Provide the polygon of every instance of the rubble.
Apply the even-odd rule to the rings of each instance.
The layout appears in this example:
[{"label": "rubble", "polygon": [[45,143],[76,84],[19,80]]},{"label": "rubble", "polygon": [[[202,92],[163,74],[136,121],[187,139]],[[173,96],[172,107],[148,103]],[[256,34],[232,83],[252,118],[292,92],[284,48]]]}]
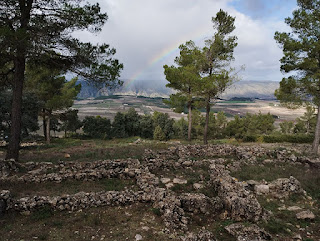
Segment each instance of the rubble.
[{"label": "rubble", "polygon": [[272,236],[263,229],[254,224],[249,226],[245,226],[244,224],[239,223],[235,223],[225,227],[225,230],[231,235],[235,237],[237,241],[263,241],[272,240]]},{"label": "rubble", "polygon": [[[0,190],[0,217],[7,210],[13,210],[28,215],[39,208],[48,207],[57,211],[75,211],[93,207],[110,206],[123,206],[135,203],[150,203],[160,213],[167,230],[172,231],[178,230],[184,232],[188,230],[189,216],[203,214],[219,218],[242,222],[247,221],[255,223],[263,219],[266,214],[257,200],[256,195],[270,195],[280,198],[285,198],[293,194],[305,194],[298,180],[293,177],[287,178],[281,178],[269,183],[253,181],[241,182],[230,175],[230,170],[237,170],[244,164],[260,164],[279,161],[284,162],[309,162],[287,150],[272,151],[256,146],[208,145],[204,146],[198,145],[182,145],[169,148],[163,151],[156,151],[146,150],[144,158],[141,162],[135,159],[115,160],[105,160],[90,162],[59,162],[55,164],[48,162],[38,163],[30,162],[18,165],[14,160],[0,161],[0,181],[5,182],[26,183],[61,182],[67,180],[92,181],[111,178],[128,179],[133,179],[140,190],[136,191],[131,190],[100,192],[81,192],[71,195],[51,196],[28,196],[20,198],[15,198],[10,195],[10,191]],[[242,224],[233,224],[226,227],[227,231],[239,240],[270,240],[271,236],[256,225],[246,226]],[[200,176],[198,183],[194,183],[180,174],[173,178],[158,175],[156,171],[160,169],[176,170],[197,168],[205,166],[210,176]],[[210,232],[203,230],[197,234],[190,234],[181,240],[216,240]],[[190,184],[196,193],[185,193],[178,195],[169,188],[181,184]],[[314,214],[310,211],[297,213],[297,219],[314,219]],[[213,197],[200,193],[204,187],[212,189]],[[17,173],[19,167],[27,171],[23,173]],[[232,162],[224,157],[235,158]]]}]

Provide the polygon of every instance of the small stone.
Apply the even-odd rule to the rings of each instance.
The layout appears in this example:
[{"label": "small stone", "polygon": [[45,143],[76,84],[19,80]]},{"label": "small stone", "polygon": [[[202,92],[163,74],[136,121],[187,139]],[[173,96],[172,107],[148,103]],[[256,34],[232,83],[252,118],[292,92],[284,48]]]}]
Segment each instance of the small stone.
[{"label": "small stone", "polygon": [[160,181],[164,184],[166,184],[170,182],[172,180],[169,178],[161,178]]},{"label": "small stone", "polygon": [[135,236],[135,240],[138,241],[143,240],[143,238],[140,234],[136,234]]},{"label": "small stone", "polygon": [[298,211],[302,210],[302,208],[297,206],[290,206],[292,207],[288,207],[287,210],[290,211]]},{"label": "small stone", "polygon": [[192,162],[190,161],[185,161],[181,164],[187,167],[190,167],[192,164]]},{"label": "small stone", "polygon": [[66,158],[71,158],[70,154],[67,153],[63,156]]},{"label": "small stone", "polygon": [[257,194],[268,194],[270,190],[268,185],[260,184],[262,185],[256,185],[255,188],[254,188]]},{"label": "small stone", "polygon": [[174,178],[173,181],[174,184],[187,184],[187,180],[178,178]]},{"label": "small stone", "polygon": [[293,240],[298,241],[302,241],[302,238],[300,234],[296,234],[293,238]]},{"label": "small stone", "polygon": [[305,220],[314,220],[315,218],[315,217],[314,213],[309,210],[305,211],[303,211],[296,214],[296,218],[300,220],[300,219]]},{"label": "small stone", "polygon": [[175,185],[172,183],[168,183],[164,186],[166,186],[166,188],[171,188]]},{"label": "small stone", "polygon": [[143,226],[141,229],[144,231],[149,231],[151,229],[147,226]]},{"label": "small stone", "polygon": [[203,188],[203,185],[198,183],[194,183],[193,186],[194,189],[198,190]]},{"label": "small stone", "polygon": [[273,163],[273,160],[271,159],[267,159],[263,160],[263,162],[264,164]]}]

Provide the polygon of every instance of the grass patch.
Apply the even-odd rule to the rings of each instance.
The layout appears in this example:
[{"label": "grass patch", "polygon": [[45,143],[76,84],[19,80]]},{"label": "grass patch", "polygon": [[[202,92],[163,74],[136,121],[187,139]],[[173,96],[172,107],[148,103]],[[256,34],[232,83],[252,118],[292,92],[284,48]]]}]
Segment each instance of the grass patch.
[{"label": "grass patch", "polygon": [[[133,144],[140,137],[129,137],[131,138],[106,140],[95,139],[85,140],[69,138],[54,139],[51,145],[43,145],[36,147],[27,148],[22,150],[20,156],[20,162],[27,162],[31,161],[36,162],[48,162],[57,163],[60,161],[83,161],[87,162],[91,161],[111,159],[121,159],[130,158],[143,159],[145,149],[161,150],[168,148],[170,144],[167,143],[148,140],[142,140],[142,142],[138,144]],[[66,153],[70,155],[70,159],[65,157]]]},{"label": "grass patch", "polygon": [[87,192],[112,191],[123,191],[127,187],[134,190],[138,190],[138,188],[135,184],[134,180],[108,179],[103,179],[93,182],[84,181],[68,180],[58,183],[47,182],[43,183],[26,183],[4,182],[0,182],[0,190],[10,190],[13,197],[17,197],[32,196],[36,195],[41,196],[54,196],[66,194],[74,194],[82,191]]},{"label": "grass patch", "polygon": [[271,164],[259,165],[246,165],[241,168],[241,170],[232,173],[231,175],[237,178],[242,181],[251,180],[256,180],[258,181],[265,180],[269,182],[279,178],[289,178],[291,175],[299,180],[304,190],[316,200],[320,201],[320,174],[319,170],[307,168],[299,165],[299,166],[295,165],[291,165],[287,163],[282,163],[278,164],[270,163]]},{"label": "grass patch", "polygon": [[[175,241],[180,239],[176,238],[170,239],[168,235],[160,231],[165,228],[161,218],[153,213],[149,204],[137,204],[125,207],[110,207],[92,208],[78,212],[54,212],[47,217],[47,211],[43,211],[27,216],[20,215],[19,213],[11,212],[0,218],[0,234],[1,240],[67,240],[91,240],[94,235],[96,240],[134,240],[137,233],[141,234],[144,240],[153,240],[157,241],[166,240],[171,240]],[[151,228],[147,230],[141,230],[142,225]]]}]

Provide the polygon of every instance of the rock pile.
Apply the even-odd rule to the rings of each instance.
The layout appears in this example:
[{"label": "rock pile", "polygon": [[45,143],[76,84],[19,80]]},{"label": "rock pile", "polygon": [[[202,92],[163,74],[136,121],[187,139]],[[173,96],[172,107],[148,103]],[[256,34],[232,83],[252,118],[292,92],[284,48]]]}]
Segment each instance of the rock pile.
[{"label": "rock pile", "polygon": [[262,218],[263,212],[262,208],[256,198],[254,194],[247,190],[242,182],[238,182],[235,178],[231,177],[225,167],[221,165],[210,164],[211,177],[212,183],[214,188],[216,188],[218,195],[222,200],[225,208],[230,218],[236,221],[251,221],[256,222]]},{"label": "rock pile", "polygon": [[240,223],[236,223],[230,225],[225,228],[228,233],[237,238],[237,241],[253,241],[251,240],[258,241],[263,241],[272,240],[272,236],[264,230],[254,224],[249,226],[246,226]]}]

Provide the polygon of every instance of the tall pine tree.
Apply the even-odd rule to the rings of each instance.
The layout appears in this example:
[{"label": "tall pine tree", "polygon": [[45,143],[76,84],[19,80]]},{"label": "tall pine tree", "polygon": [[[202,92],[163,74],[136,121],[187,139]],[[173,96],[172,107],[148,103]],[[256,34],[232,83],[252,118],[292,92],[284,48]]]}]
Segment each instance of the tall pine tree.
[{"label": "tall pine tree", "polygon": [[232,69],[227,69],[233,59],[234,48],[237,46],[237,36],[229,36],[235,29],[235,24],[234,26],[235,19],[222,10],[220,10],[212,20],[215,33],[213,37],[205,42],[206,45],[203,49],[203,54],[202,79],[200,95],[204,99],[206,111],[206,116],[204,134],[204,144],[208,143],[208,137],[209,116],[211,108],[211,101],[216,98],[228,88],[232,84],[234,77],[230,73]]},{"label": "tall pine tree", "polygon": [[312,149],[314,153],[318,154],[318,149],[320,137],[320,26],[320,0],[297,0],[298,8],[293,11],[293,16],[286,18],[285,22],[293,30],[289,33],[283,32],[275,32],[275,40],[282,46],[284,57],[280,60],[281,64],[281,70],[286,73],[293,73],[290,77],[282,79],[279,89],[275,92],[276,97],[283,103],[292,103],[300,105],[305,102],[309,103],[311,100],[318,110],[317,117],[317,122]]},{"label": "tall pine tree", "polygon": [[25,76],[26,63],[31,63],[35,65],[52,67],[66,71],[70,71],[82,76],[90,81],[110,87],[121,83],[118,78],[120,71],[123,67],[113,56],[115,53],[115,49],[109,48],[108,44],[96,45],[89,43],[84,43],[75,38],[72,33],[78,30],[88,30],[92,32],[99,32],[104,24],[107,20],[107,14],[101,12],[99,4],[94,4],[86,3],[82,0],[0,0],[0,54],[1,52],[0,82],[10,85],[13,91],[12,101],[11,122],[12,124],[8,149],[6,158],[11,158],[18,159],[21,127],[21,113],[23,89]]},{"label": "tall pine tree", "polygon": [[173,89],[179,92],[173,96],[175,98],[171,98],[172,104],[175,108],[176,103],[173,102],[178,101],[180,106],[182,101],[186,101],[187,105],[189,118],[188,119],[188,140],[191,141],[192,119],[192,110],[197,92],[200,86],[199,87],[201,77],[200,74],[200,67],[201,51],[195,45],[193,41],[188,41],[187,43],[179,46],[180,52],[180,56],[176,57],[175,62],[176,66],[172,65],[173,66],[164,65],[164,72],[166,76],[167,81],[169,82],[166,86]]}]

